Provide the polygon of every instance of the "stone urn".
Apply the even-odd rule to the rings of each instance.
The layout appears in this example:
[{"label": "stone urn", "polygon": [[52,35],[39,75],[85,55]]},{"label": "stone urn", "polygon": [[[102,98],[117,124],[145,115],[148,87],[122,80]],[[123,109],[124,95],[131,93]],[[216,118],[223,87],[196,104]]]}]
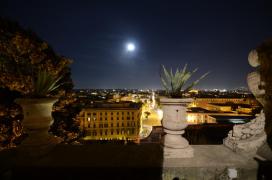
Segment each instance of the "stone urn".
[{"label": "stone urn", "polygon": [[164,154],[164,158],[189,158],[193,157],[194,153],[193,149],[191,147],[188,142],[182,135],[186,131],[184,131],[187,126],[188,126],[187,121],[187,105],[193,101],[193,99],[191,98],[179,98],[181,99],[173,98],[166,98],[164,97],[160,99],[160,102],[162,106],[163,114],[162,125],[165,133],[166,133],[163,138]]},{"label": "stone urn", "polygon": [[28,134],[27,138],[23,141],[19,148],[26,151],[30,155],[38,156],[44,154],[54,145],[61,142],[61,139],[54,136],[48,132],[50,127],[53,122],[52,115],[51,116],[53,104],[59,99],[55,98],[42,98],[32,99],[16,99],[16,103],[22,107],[23,111],[24,118],[22,122],[24,132]]}]

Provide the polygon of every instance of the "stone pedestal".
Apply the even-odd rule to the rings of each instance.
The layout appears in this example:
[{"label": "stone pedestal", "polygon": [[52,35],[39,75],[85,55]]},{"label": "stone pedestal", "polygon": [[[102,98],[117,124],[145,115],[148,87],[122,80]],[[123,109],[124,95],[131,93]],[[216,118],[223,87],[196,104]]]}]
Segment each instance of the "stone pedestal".
[{"label": "stone pedestal", "polygon": [[193,100],[191,98],[181,99],[161,98],[160,101],[162,106],[163,112],[163,116],[162,125],[164,129],[165,134],[163,138],[164,154],[164,158],[189,158],[193,157],[194,153],[193,149],[190,147],[188,142],[183,136],[182,138],[182,134],[184,134],[184,129],[188,126],[186,116],[187,105]]}]

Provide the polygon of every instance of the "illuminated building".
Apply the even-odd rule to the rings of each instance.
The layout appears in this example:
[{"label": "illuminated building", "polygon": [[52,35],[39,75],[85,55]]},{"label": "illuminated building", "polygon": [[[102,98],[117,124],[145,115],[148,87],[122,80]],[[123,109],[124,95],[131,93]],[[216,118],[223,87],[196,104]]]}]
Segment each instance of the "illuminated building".
[{"label": "illuminated building", "polygon": [[231,106],[223,104],[218,104],[213,103],[209,104],[204,104],[206,105],[202,104],[197,107],[200,107],[207,110],[211,111],[224,112],[231,112],[232,110]]},{"label": "illuminated building", "polygon": [[251,114],[253,113],[253,109],[250,105],[240,104],[239,104],[236,110],[238,113]]},{"label": "illuminated building", "polygon": [[80,120],[80,127],[86,135],[84,139],[89,140],[130,140],[139,141],[139,135],[141,126],[142,103],[124,102],[113,103],[107,102],[103,103],[95,103],[84,108],[77,117],[78,120]]},{"label": "illuminated building", "polygon": [[189,105],[193,107],[198,107],[203,104],[224,104],[228,103],[239,104],[243,104],[250,105],[256,107],[254,106],[259,106],[258,102],[253,98],[197,98]]},{"label": "illuminated building", "polygon": [[203,113],[191,113],[187,112],[187,123],[190,124],[197,124],[212,123],[216,123],[216,121],[215,120],[210,118],[209,114]]},{"label": "illuminated building", "polygon": [[189,91],[189,93],[198,94],[200,92],[197,90],[193,89]]},{"label": "illuminated building", "polygon": [[240,120],[236,122],[239,123],[244,119],[253,119],[251,118],[255,116],[244,114],[226,113],[207,112],[193,112],[189,111],[188,113],[187,111],[187,123],[190,124],[204,124],[209,123],[207,124],[219,123],[218,120],[219,119],[222,117],[223,117],[228,121],[232,123],[236,123],[235,120]]},{"label": "illuminated building", "polygon": [[235,110],[239,113],[243,113],[248,114],[252,113],[252,108],[244,107],[239,107]]},{"label": "illuminated building", "polygon": [[245,120],[249,119],[255,116],[252,114],[253,110],[253,109],[258,108],[259,105],[255,99],[249,98],[197,98],[190,104],[189,105],[189,110],[187,113],[187,120],[188,124],[193,124],[214,123],[218,123],[219,119],[224,119],[224,121],[228,121],[232,123],[236,123],[245,122]]},{"label": "illuminated building", "polygon": [[231,112],[236,113],[251,114],[253,110],[254,109],[259,107],[259,106],[258,102],[254,99],[250,98],[197,98],[187,107],[192,108],[196,108],[196,107],[204,109],[209,111],[222,112],[226,112],[224,113]]}]

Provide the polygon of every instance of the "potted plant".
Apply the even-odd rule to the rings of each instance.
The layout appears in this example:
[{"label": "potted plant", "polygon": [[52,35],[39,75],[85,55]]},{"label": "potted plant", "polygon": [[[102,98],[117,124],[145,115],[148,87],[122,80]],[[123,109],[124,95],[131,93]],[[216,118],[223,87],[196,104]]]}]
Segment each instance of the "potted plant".
[{"label": "potted plant", "polygon": [[162,125],[166,134],[163,138],[164,150],[164,158],[184,158],[193,157],[193,149],[189,145],[188,141],[181,135],[184,134],[184,129],[188,126],[186,118],[187,105],[194,100],[191,98],[187,98],[183,95],[193,88],[197,84],[198,84],[200,80],[206,77],[209,73],[206,73],[197,80],[193,82],[187,87],[182,92],[182,89],[186,83],[197,70],[197,68],[191,72],[187,70],[187,64],[181,69],[177,68],[175,73],[173,73],[172,69],[168,70],[162,64],[162,70],[160,75],[162,84],[166,92],[167,97],[161,97],[160,102],[162,106],[163,112],[163,116]]},{"label": "potted plant", "polygon": [[[44,151],[51,145],[59,143],[62,140],[48,133],[50,127],[53,122],[52,116],[51,116],[53,104],[58,101],[57,96],[52,96],[52,93],[56,92],[60,87],[63,83],[60,83],[62,76],[55,78],[49,73],[46,71],[39,71],[36,78],[33,78],[33,85],[32,90],[26,97],[17,99],[14,101],[22,107],[23,111],[24,118],[22,122],[24,132],[28,134],[27,138],[22,142],[21,147],[30,150],[37,149]],[[35,151],[39,154],[43,153]]]},{"label": "potted plant", "polygon": [[69,65],[73,62],[69,59],[59,55],[44,41],[35,35],[34,33],[24,29],[14,22],[9,21],[0,18],[0,87],[3,88],[18,92],[22,95],[16,101],[23,109],[24,118],[22,122],[24,131],[29,135],[22,143],[22,146],[35,147],[39,147],[46,146],[54,138],[48,134],[48,129],[52,121],[51,113],[53,104],[57,101],[57,97],[65,94],[65,92],[71,90],[73,86],[70,74],[70,70]]}]

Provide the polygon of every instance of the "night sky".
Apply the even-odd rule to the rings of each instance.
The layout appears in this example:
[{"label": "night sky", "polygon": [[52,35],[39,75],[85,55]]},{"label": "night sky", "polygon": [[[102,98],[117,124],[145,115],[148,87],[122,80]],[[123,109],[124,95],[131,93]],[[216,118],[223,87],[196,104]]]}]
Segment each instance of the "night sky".
[{"label": "night sky", "polygon": [[[208,77],[199,84],[196,88],[205,89],[222,88],[231,89],[246,86],[246,76],[253,69],[248,65],[247,58],[250,49],[254,48],[264,40],[272,36],[272,7],[269,1],[258,0],[252,1],[247,0],[205,1],[181,1],[151,1],[143,0],[129,1],[111,0],[105,1],[101,0],[81,1],[47,1],[7,0],[0,3],[0,16],[17,21],[26,28],[29,28],[50,44],[59,54],[72,58],[74,62],[71,67],[73,80],[76,88],[161,88],[159,74],[161,64],[174,68],[188,63],[189,69],[199,68],[193,79],[211,70]],[[136,48],[134,52],[127,52],[125,46],[127,42],[135,42]]]}]

